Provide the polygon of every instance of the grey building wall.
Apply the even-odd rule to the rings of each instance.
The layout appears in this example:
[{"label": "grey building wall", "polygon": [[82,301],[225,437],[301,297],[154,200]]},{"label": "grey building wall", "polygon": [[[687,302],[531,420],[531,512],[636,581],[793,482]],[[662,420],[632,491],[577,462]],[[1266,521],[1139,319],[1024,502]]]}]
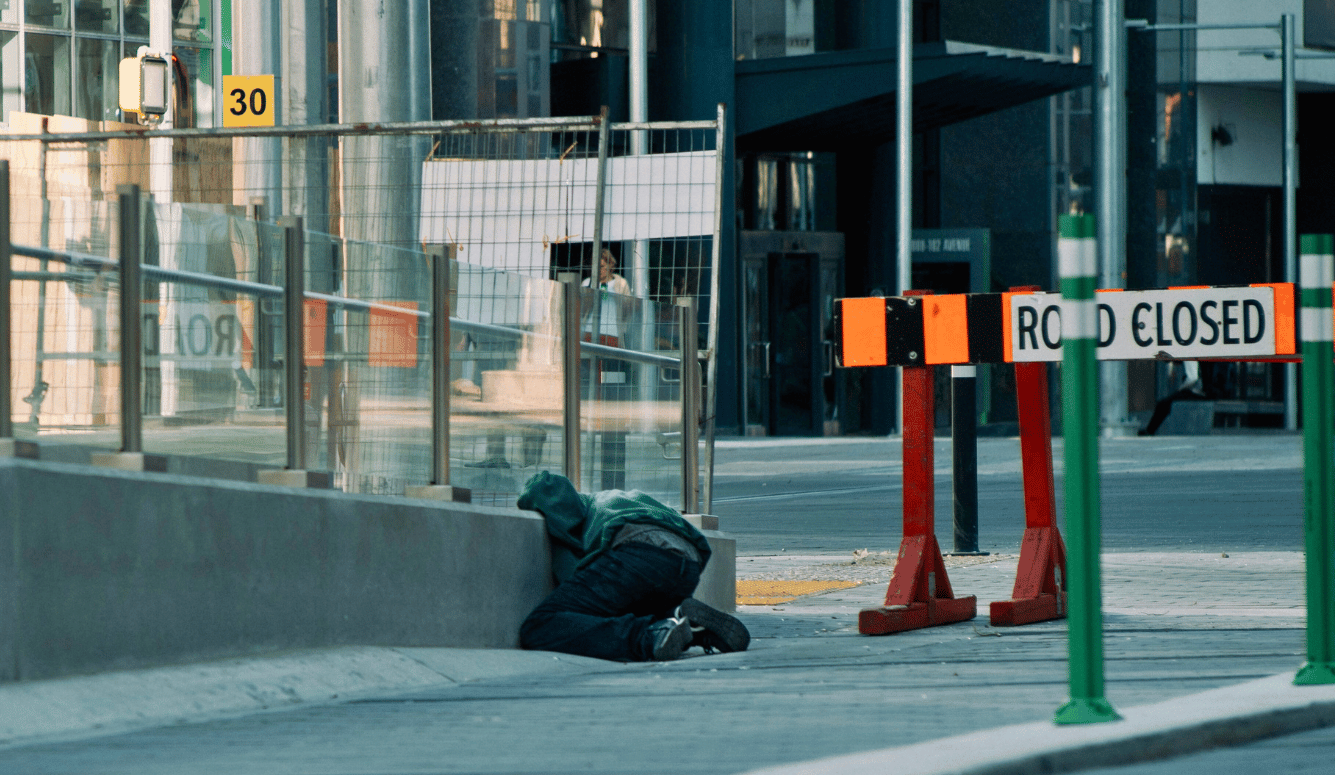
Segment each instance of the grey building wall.
[{"label": "grey building wall", "polygon": [[[1049,145],[1050,117],[1048,100],[1041,100],[943,128],[941,132],[941,227],[983,227],[992,229],[992,260],[994,290],[1020,284],[1037,284],[1052,289]],[[1035,51],[1049,50],[1049,0],[960,0],[941,4],[941,33],[945,39]]]}]

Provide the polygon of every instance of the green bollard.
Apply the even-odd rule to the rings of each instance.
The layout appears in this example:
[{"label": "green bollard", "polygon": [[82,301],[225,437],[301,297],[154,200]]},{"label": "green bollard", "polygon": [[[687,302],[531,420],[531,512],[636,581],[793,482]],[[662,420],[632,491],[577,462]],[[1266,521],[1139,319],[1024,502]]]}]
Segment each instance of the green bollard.
[{"label": "green bollard", "polygon": [[1335,369],[1332,365],[1333,348],[1332,289],[1335,278],[1335,262],[1332,235],[1322,234],[1301,236],[1300,307],[1300,324],[1302,362],[1305,532],[1307,621],[1307,663],[1297,672],[1294,683],[1298,685],[1335,684],[1335,617],[1332,610],[1332,590],[1335,586],[1332,562],[1335,557],[1335,527],[1331,524],[1335,511],[1335,490],[1332,486],[1332,437],[1335,433],[1331,403],[1331,393]]},{"label": "green bollard", "polygon": [[1055,712],[1055,724],[1093,723],[1121,719],[1104,696],[1104,683],[1100,567],[1100,495],[1098,461],[1098,378],[1096,357],[1097,317],[1094,296],[1097,274],[1095,217],[1088,215],[1060,217],[1059,263],[1062,300],[1062,393],[1065,460],[1065,504],[1067,551],[1068,632],[1070,700]]}]

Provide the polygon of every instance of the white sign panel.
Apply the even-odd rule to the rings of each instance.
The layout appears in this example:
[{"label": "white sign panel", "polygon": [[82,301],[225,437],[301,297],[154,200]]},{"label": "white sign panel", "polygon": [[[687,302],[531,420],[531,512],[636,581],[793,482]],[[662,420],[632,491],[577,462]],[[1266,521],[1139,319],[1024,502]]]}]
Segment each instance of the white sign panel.
[{"label": "white sign panel", "polygon": [[[460,261],[546,277],[550,263],[549,249],[552,244],[592,242],[596,199],[597,159],[563,159],[486,160],[434,158],[423,163],[420,239],[427,244],[458,244]],[[612,158],[608,160],[602,239],[606,242],[712,235],[714,230],[715,151],[701,151]]]},{"label": "white sign panel", "polygon": [[[1276,318],[1275,290],[1269,286],[1103,292],[1095,294],[1098,326],[1097,358],[1101,360],[1240,358],[1276,355],[1277,329],[1283,341],[1292,342],[1292,315],[1281,321]],[[1011,294],[1010,298],[1008,343],[1010,359],[1016,362],[1061,361],[1061,327],[1060,294]]]}]

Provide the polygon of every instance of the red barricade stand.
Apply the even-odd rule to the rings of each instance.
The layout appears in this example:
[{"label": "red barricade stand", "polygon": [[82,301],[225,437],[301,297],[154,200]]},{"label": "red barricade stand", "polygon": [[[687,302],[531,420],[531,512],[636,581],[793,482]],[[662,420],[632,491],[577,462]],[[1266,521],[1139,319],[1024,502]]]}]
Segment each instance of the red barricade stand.
[{"label": "red barricade stand", "polygon": [[1021,447],[1026,526],[1011,600],[990,603],[990,621],[993,626],[1012,626],[1066,617],[1065,571],[1066,565],[1064,544],[1056,524],[1047,369],[1044,363],[1015,363],[1015,370]]},{"label": "red barricade stand", "polygon": [[908,366],[903,368],[903,537],[884,606],[862,610],[859,615],[859,631],[863,634],[878,635],[968,620],[976,616],[976,596],[954,597],[934,530],[934,489],[933,474],[934,452],[934,387],[932,366]]}]

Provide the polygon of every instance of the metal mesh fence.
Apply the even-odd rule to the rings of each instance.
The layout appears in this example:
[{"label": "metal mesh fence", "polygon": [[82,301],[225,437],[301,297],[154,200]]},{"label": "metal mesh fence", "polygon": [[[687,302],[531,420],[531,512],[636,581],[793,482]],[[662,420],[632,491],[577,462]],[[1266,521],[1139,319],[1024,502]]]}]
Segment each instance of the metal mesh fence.
[{"label": "metal mesh fence", "polygon": [[[533,121],[264,130],[179,130],[166,137],[114,132],[0,137],[0,156],[11,160],[13,243],[111,258],[118,240],[114,200],[119,187],[132,183],[146,190],[145,264],[281,287],[281,232],[271,221],[294,215],[304,220],[308,300],[305,307],[307,452],[311,466],[334,471],[338,485],[352,492],[397,493],[430,477],[429,263],[423,249],[442,245],[453,257],[458,322],[452,356],[452,478],[488,502],[512,502],[527,469],[559,470],[562,459],[558,273],[576,271],[586,284],[581,329],[586,342],[642,353],[676,355],[674,299],[697,298],[703,346],[710,355],[716,327],[717,123],[607,126],[592,118]],[[144,297],[146,450],[186,449],[265,465],[282,461],[282,324],[280,299],[146,276]],[[115,447],[117,311],[113,272],[16,257],[15,328],[15,407],[47,385],[25,433],[49,435],[58,427],[104,434],[101,446]],[[584,487],[616,486],[676,494],[672,441],[680,388],[675,370],[592,352],[582,368]],[[600,275],[599,256],[611,257],[612,276]],[[72,278],[38,280],[40,272],[69,273]],[[232,430],[252,434],[243,444],[229,437]]]}]

